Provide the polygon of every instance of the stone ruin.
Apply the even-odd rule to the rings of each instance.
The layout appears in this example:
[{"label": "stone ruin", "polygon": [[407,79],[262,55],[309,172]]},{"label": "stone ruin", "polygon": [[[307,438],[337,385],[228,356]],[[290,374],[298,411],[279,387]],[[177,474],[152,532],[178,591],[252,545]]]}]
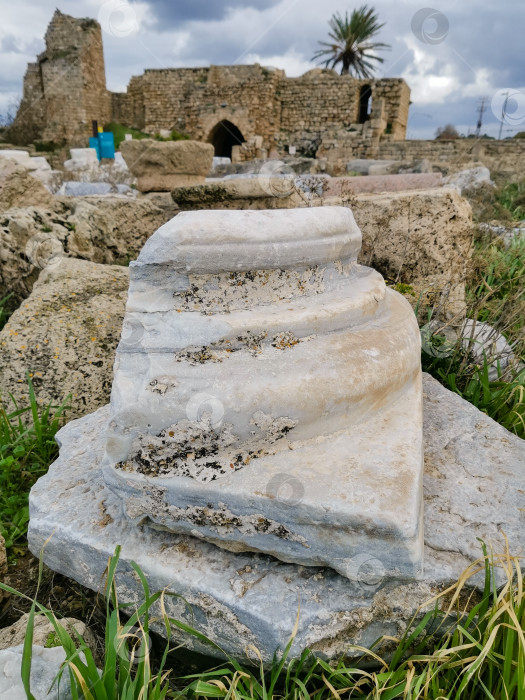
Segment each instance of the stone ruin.
[{"label": "stone ruin", "polygon": [[[516,542],[523,542],[517,491],[523,451],[519,441],[456,396],[450,406],[447,392],[430,378],[425,381],[427,420],[434,421],[423,443],[420,338],[415,316],[402,296],[387,287],[378,272],[355,263],[362,239],[351,210],[343,206],[287,210],[184,212],[163,226],[149,239],[130,271],[130,287],[121,339],[117,351],[110,405],[69,424],[59,432],[60,457],[30,492],[29,548],[52,568],[96,590],[102,586],[108,558],[119,544],[122,550],[118,575],[120,601],[137,602],[142,590],[130,562],[138,562],[153,590],[167,589],[183,597],[165,597],[167,613],[196,627],[227,654],[242,657],[249,644],[257,647],[265,661],[286,644],[301,609],[292,655],[307,646],[328,658],[349,652],[348,644],[372,645],[382,634],[400,635],[423,604],[479,553],[479,537],[490,541],[501,527]],[[222,652],[178,631],[175,636],[188,648],[217,655]],[[423,451],[429,466],[426,485],[426,546],[423,558]],[[493,436],[477,453],[468,442],[477,430]],[[496,490],[489,486],[496,473],[500,481]],[[494,466],[500,459],[506,464],[501,474]]]},{"label": "stone ruin", "polygon": [[143,75],[132,77],[126,93],[111,93],[106,87],[101,25],[96,20],[88,18],[78,19],[56,10],[45,34],[46,48],[27,69],[24,79],[23,98],[9,137],[14,143],[27,143],[36,139],[59,142],[65,139],[69,146],[85,146],[91,131],[91,121],[97,119],[100,125],[113,121],[142,130],[152,135],[177,130],[196,140],[212,143],[217,155],[243,160],[267,156],[276,151],[284,155],[292,145],[299,153],[315,151],[323,135],[351,135],[353,143],[371,147],[382,141],[405,139],[411,90],[401,78],[359,80],[349,76],[339,76],[335,71],[316,68],[297,78],[288,78],[283,70],[269,69],[256,64],[146,70]]}]

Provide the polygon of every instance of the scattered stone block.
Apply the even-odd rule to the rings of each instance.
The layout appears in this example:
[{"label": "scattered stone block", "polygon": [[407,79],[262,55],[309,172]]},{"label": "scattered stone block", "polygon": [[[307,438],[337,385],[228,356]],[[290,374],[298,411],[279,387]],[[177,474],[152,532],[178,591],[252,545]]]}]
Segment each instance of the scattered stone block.
[{"label": "scattered stone block", "polygon": [[60,196],[72,196],[105,195],[112,193],[113,189],[110,183],[100,182],[89,182],[67,181],[60,188],[56,194]]},{"label": "scattered stone block", "polygon": [[[71,408],[67,417],[80,416],[104,404],[111,389],[113,352],[120,334],[128,285],[128,268],[119,266],[101,265],[71,258],[57,258],[42,271],[29,298],[16,310],[0,333],[0,387],[11,392],[21,407],[27,405],[29,401],[25,372],[29,371],[40,403],[58,405],[71,393]],[[5,394],[3,403],[9,403],[11,399]]]},{"label": "scattered stone block", "polygon": [[6,211],[0,223],[0,289],[10,290],[19,298],[27,298],[39,274],[49,261],[59,257],[75,257],[103,264],[125,263],[137,256],[148,237],[161,225],[173,215],[173,208],[160,208],[152,202],[124,195],[115,195],[72,197],[53,197],[49,207],[14,208]]},{"label": "scattered stone block", "polygon": [[467,267],[472,254],[474,233],[471,208],[468,202],[451,189],[441,189],[375,194],[362,194],[350,200],[356,220],[363,234],[363,244],[359,261],[378,270],[389,280],[414,286],[415,294],[408,297],[414,307],[419,303],[419,312],[425,314],[426,305],[434,308],[434,315],[449,319],[456,316],[460,321],[465,313],[465,281],[467,277]]},{"label": "scattered stone block", "polygon": [[492,181],[489,169],[483,165],[464,170],[449,176],[445,179],[445,183],[450,187],[454,187],[462,194],[466,192],[488,186],[495,187],[495,183]]},{"label": "scattered stone block", "polygon": [[0,157],[0,214],[14,207],[41,206],[52,206],[54,201],[53,195],[49,192],[41,181],[37,178],[32,176],[31,172],[26,168],[9,158]]},{"label": "scattered stone block", "polygon": [[64,167],[67,171],[74,172],[94,169],[95,171],[99,166],[99,162],[96,150],[93,148],[72,148],[70,151],[71,159],[64,161]]},{"label": "scattered stone block", "polygon": [[[28,614],[26,613],[10,626],[0,629],[0,650],[8,649],[19,645],[23,645],[26,633],[28,618]],[[42,647],[48,646],[50,641],[56,640],[56,633],[53,624],[43,615],[36,614],[34,618],[33,640],[33,644]],[[76,639],[76,634],[79,634],[89,647],[95,652],[96,646],[96,639],[85,623],[77,619],[68,617],[57,620],[58,624],[64,628],[73,639]]]},{"label": "scattered stone block", "polygon": [[363,193],[373,193],[392,192],[436,188],[442,185],[442,173],[408,173],[406,174],[371,174],[367,176],[345,177],[334,177],[327,180],[323,193],[323,198],[342,197]]},{"label": "scattered stone block", "polygon": [[[37,700],[72,700],[72,696],[69,674],[67,670],[63,675],[59,685],[53,683],[66,657],[66,653],[62,647],[45,648],[41,646],[34,645],[32,649],[32,659],[30,677],[30,685],[32,696]],[[22,682],[21,673],[23,654],[23,645],[0,651],[0,698],[8,698],[12,700],[26,700],[27,696]]]},{"label": "scattered stone block", "polygon": [[169,191],[176,187],[193,185],[203,183],[212,165],[214,149],[211,144],[187,140],[162,142],[151,139],[123,141],[120,145],[122,155],[129,169],[138,178],[138,187],[141,192],[164,191]]}]

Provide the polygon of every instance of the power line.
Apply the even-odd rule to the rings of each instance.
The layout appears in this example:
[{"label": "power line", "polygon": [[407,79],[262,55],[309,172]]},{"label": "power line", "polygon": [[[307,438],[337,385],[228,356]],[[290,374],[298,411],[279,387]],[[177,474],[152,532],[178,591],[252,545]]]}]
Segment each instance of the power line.
[{"label": "power line", "polygon": [[480,114],[479,115],[476,126],[475,134],[478,138],[480,135],[483,119],[483,115],[487,109],[486,104],[488,97],[482,97],[476,111]]},{"label": "power line", "polygon": [[509,93],[508,90],[505,94],[505,99],[503,103],[501,116],[500,121],[500,125],[499,129],[498,140],[500,140],[504,121],[505,121],[506,113],[507,106],[509,97]]}]

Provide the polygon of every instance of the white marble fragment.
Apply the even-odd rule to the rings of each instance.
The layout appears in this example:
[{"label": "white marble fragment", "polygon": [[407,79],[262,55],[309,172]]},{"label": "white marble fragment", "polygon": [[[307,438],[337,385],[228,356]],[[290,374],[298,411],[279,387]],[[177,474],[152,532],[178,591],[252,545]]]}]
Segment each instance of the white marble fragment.
[{"label": "white marble fragment", "polygon": [[414,578],[422,567],[422,439],[420,337],[415,315],[402,296],[387,288],[380,274],[356,263],[362,237],[350,210],[344,206],[293,210],[184,212],[160,228],[146,243],[137,261],[130,264],[130,289],[121,341],[117,350],[105,463],[106,482],[121,496],[129,520],[199,537],[231,551],[266,552],[284,561],[312,566],[325,564],[352,579],[358,559],[371,553],[382,562],[386,579]]}]

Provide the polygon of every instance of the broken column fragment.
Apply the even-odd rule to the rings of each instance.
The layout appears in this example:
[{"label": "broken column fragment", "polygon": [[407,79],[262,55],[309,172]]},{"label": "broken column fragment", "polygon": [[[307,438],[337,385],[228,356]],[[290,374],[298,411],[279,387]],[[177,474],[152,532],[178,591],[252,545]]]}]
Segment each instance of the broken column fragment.
[{"label": "broken column fragment", "polygon": [[312,566],[327,565],[351,579],[366,556],[381,562],[383,580],[418,576],[422,565],[422,426],[419,327],[407,301],[386,286],[378,272],[356,264],[362,238],[349,208],[332,207],[291,210],[185,212],[164,225],[148,240],[136,262],[130,264],[130,288],[121,341],[117,351],[104,470],[106,481],[122,498],[124,512],[131,521],[198,537],[231,551],[265,552],[283,561]]}]

